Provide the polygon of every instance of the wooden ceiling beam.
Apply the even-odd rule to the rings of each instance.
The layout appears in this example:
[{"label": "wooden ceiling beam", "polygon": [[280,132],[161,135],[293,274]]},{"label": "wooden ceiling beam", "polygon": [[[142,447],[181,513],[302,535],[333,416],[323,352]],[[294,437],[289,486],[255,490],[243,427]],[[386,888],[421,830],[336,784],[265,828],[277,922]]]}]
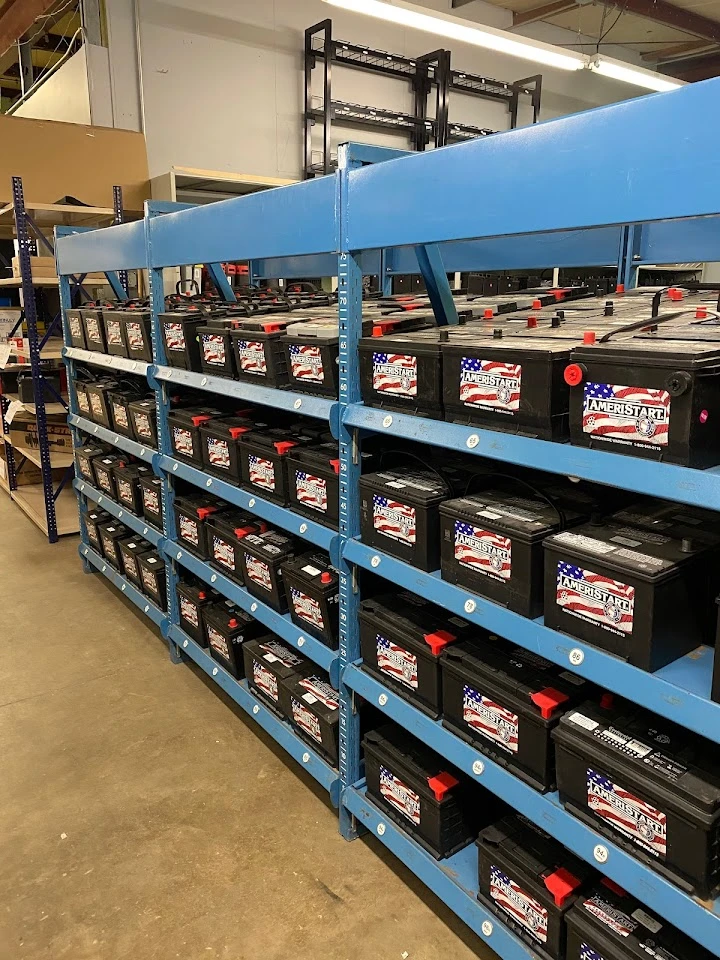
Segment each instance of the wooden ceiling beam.
[{"label": "wooden ceiling beam", "polygon": [[622,9],[624,13],[628,13],[672,27],[678,30],[706,40],[711,40],[716,43],[720,43],[720,21],[712,19],[674,5],[666,0],[605,0],[610,5]]},{"label": "wooden ceiling beam", "polygon": [[684,59],[690,55],[695,56],[706,52],[714,46],[714,42],[706,40],[697,39],[682,43],[678,43],[655,49],[641,54],[644,61],[656,63],[668,63],[680,59]]},{"label": "wooden ceiling beam", "polygon": [[37,18],[45,14],[57,0],[7,0],[0,4],[0,55],[2,55],[26,33],[31,31]]},{"label": "wooden ceiling beam", "polygon": [[530,9],[513,13],[513,26],[515,27],[532,23],[550,18],[571,11],[577,7],[575,0],[552,0],[554,1]]}]

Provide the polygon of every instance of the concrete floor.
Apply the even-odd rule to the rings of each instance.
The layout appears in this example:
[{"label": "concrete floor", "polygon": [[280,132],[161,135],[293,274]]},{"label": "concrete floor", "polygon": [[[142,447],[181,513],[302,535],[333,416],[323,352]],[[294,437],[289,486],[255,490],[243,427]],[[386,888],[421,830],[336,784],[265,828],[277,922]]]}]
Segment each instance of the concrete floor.
[{"label": "concrete floor", "polygon": [[173,666],[155,629],[100,575],[83,575],[75,537],[50,547],[38,529],[0,492],[0,823],[0,960],[362,960],[488,960],[496,956],[372,837],[346,844],[325,794],[193,665]]}]

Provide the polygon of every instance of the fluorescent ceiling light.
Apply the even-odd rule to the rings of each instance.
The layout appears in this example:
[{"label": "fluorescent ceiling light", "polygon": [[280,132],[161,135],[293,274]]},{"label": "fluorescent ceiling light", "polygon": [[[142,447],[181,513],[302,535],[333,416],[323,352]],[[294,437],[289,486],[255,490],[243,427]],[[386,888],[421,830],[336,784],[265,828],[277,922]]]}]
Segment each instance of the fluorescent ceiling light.
[{"label": "fluorescent ceiling light", "polygon": [[581,55],[566,53],[551,45],[514,36],[506,32],[487,26],[477,26],[468,21],[439,13],[431,13],[420,7],[398,0],[383,2],[379,0],[324,0],[329,4],[351,12],[366,14],[404,26],[419,29],[445,38],[475,45],[558,69],[571,70],[583,69],[587,63]]},{"label": "fluorescent ceiling light", "polygon": [[668,78],[648,70],[603,57],[590,57],[567,51],[552,45],[524,38],[487,26],[480,26],[468,21],[438,12],[432,12],[402,0],[323,0],[328,4],[347,11],[369,15],[403,26],[419,29],[437,36],[471,44],[554,68],[568,70],[588,69],[604,76],[655,91],[664,92],[684,86],[683,82]]}]

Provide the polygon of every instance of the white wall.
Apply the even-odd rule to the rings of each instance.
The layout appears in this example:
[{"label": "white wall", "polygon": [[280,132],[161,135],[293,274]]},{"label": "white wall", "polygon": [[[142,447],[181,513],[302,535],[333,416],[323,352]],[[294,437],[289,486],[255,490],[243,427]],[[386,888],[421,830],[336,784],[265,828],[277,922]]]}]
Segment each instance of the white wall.
[{"label": "white wall", "polygon": [[87,71],[86,49],[83,47],[71,57],[54,73],[20,106],[9,112],[16,116],[36,119],[61,121],[82,124],[91,124],[90,102]]},{"label": "white wall", "polygon": [[[440,45],[452,48],[453,67],[509,81],[539,72],[543,74],[543,119],[551,118],[637,95],[637,88],[595,76],[536,68],[532,63],[486,52],[465,44],[446,44],[429,34],[398,28],[370,17],[346,13],[315,0],[106,0],[110,43],[110,77],[115,125],[137,129],[138,111],[142,104],[151,177],[166,172],[172,164],[277,177],[300,177],[302,168],[303,36],[306,27],[332,16],[336,37],[415,57]],[[333,95],[339,99],[409,110],[411,97],[407,83],[337,67],[333,74]],[[509,119],[503,105],[470,97],[452,96],[450,119],[503,130]],[[463,17],[505,28],[511,25],[512,13],[478,0],[460,9]],[[405,147],[405,138],[369,130],[335,128],[334,142],[352,139]],[[552,42],[574,43],[578,38],[568,31],[538,23],[524,32]],[[420,0],[425,6],[449,11],[450,0]],[[141,85],[134,76],[136,41],[139,37]],[[632,53],[610,50],[606,52],[631,60]],[[139,10],[139,25],[134,21],[134,6]]]}]

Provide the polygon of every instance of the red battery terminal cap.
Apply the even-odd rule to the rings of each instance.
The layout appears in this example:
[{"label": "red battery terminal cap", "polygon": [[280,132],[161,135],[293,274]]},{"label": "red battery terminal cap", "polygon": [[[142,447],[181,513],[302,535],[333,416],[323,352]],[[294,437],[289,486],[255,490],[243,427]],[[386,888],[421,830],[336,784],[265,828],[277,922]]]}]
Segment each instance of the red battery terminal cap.
[{"label": "red battery terminal cap", "polygon": [[542,300],[533,300],[532,305],[533,310],[542,310]]},{"label": "red battery terminal cap", "polygon": [[459,781],[448,772],[441,772],[433,777],[429,777],[427,781],[430,788],[433,792],[437,801],[441,801],[449,791],[458,785]]},{"label": "red battery terminal cap", "polygon": [[273,443],[273,447],[274,446],[278,454],[282,456],[288,452],[292,448],[297,445],[295,441],[278,441]]},{"label": "red battery terminal cap", "polygon": [[230,436],[234,439],[236,439],[244,433],[250,431],[251,427],[231,427],[229,430]]},{"label": "red battery terminal cap", "polygon": [[600,699],[600,705],[602,709],[612,709],[614,702],[614,693],[603,693]]},{"label": "red battery terminal cap", "polygon": [[191,418],[194,426],[198,426],[202,423],[207,421],[212,418],[208,415],[196,415]]},{"label": "red battery terminal cap", "polygon": [[326,571],[321,574],[320,581],[324,584],[328,584],[332,583],[333,578],[331,573]]},{"label": "red battery terminal cap", "polygon": [[583,334],[583,344],[588,345],[592,345],[596,343],[596,335],[595,331],[585,331]]},{"label": "red battery terminal cap", "polygon": [[582,365],[578,364],[570,364],[565,368],[564,375],[564,379],[567,384],[572,387],[579,385],[583,380],[585,371]]},{"label": "red battery terminal cap", "polygon": [[543,879],[545,886],[554,898],[556,906],[562,909],[569,896],[581,886],[581,881],[572,874],[566,868],[560,868]]},{"label": "red battery terminal cap", "polygon": [[264,332],[271,333],[278,332],[283,330],[286,324],[282,321],[278,322],[271,322],[263,323],[262,326]]},{"label": "red battery terminal cap", "polygon": [[247,526],[235,528],[233,532],[235,536],[239,539],[243,538],[249,534],[254,533],[258,530],[258,524],[252,524]]},{"label": "red battery terminal cap", "polygon": [[566,290],[554,290],[550,292],[552,292],[554,297],[556,301],[561,301],[565,299],[566,295]]},{"label": "red battery terminal cap", "polygon": [[424,635],[424,641],[430,646],[432,654],[436,656],[440,654],[444,648],[457,639],[457,637],[449,632],[444,630],[439,630],[430,634]]},{"label": "red battery terminal cap", "polygon": [[683,298],[683,292],[676,288],[670,288],[668,291],[668,296],[670,300],[677,301],[681,301]]},{"label": "red battery terminal cap", "polygon": [[708,311],[706,307],[698,307],[696,310],[696,319],[706,319],[708,316]]},{"label": "red battery terminal cap", "polygon": [[198,594],[198,599],[203,600],[207,598],[207,594],[203,591],[199,591]]},{"label": "red battery terminal cap", "polygon": [[540,708],[542,718],[548,720],[552,718],[553,713],[561,704],[566,702],[569,698],[567,695],[553,688],[549,687],[530,695],[531,701]]},{"label": "red battery terminal cap", "polygon": [[228,621],[228,627],[231,628],[235,628],[239,625],[237,619],[233,618]]},{"label": "red battery terminal cap", "polygon": [[625,286],[624,283],[618,283],[616,286],[616,293],[620,294],[624,294],[625,290]]},{"label": "red battery terminal cap", "polygon": [[217,508],[213,506],[209,507],[199,507],[196,511],[197,515],[200,520],[204,520],[212,513],[216,512]]},{"label": "red battery terminal cap", "polygon": [[329,462],[333,469],[335,473],[339,475],[340,469],[340,459],[334,459],[329,461]]},{"label": "red battery terminal cap", "polygon": [[530,328],[536,328],[538,323],[537,318],[534,316],[530,316],[527,320],[527,327]]},{"label": "red battery terminal cap", "polygon": [[484,318],[487,319],[492,319],[494,316],[494,311],[491,309],[485,309],[484,312]]}]

